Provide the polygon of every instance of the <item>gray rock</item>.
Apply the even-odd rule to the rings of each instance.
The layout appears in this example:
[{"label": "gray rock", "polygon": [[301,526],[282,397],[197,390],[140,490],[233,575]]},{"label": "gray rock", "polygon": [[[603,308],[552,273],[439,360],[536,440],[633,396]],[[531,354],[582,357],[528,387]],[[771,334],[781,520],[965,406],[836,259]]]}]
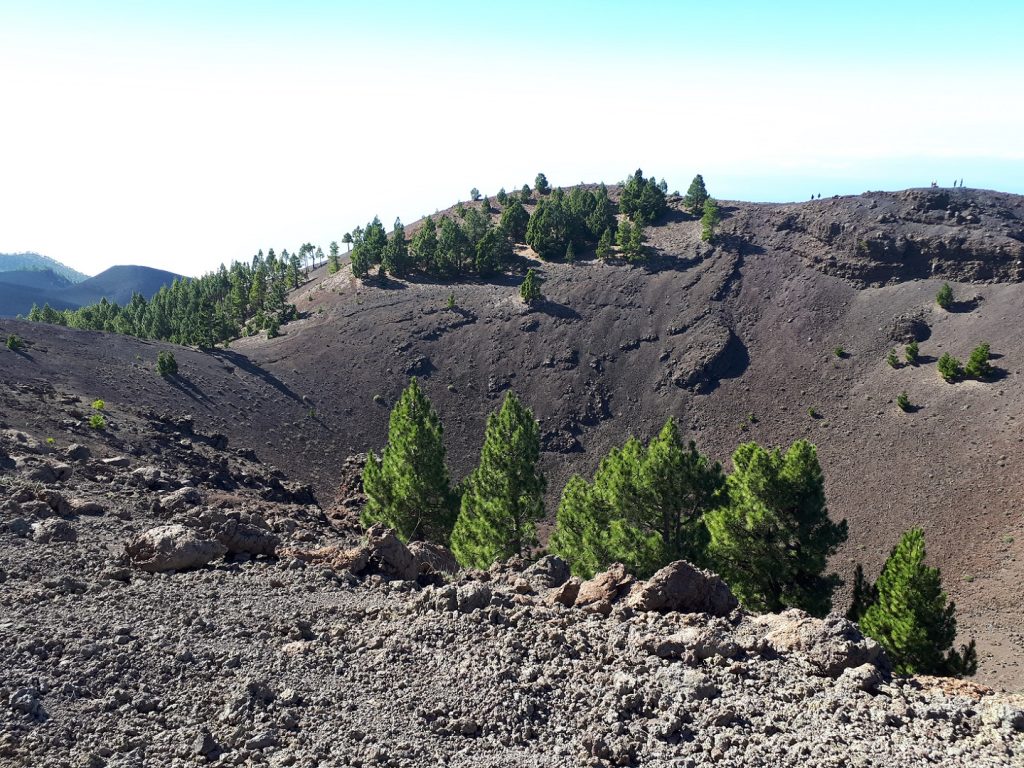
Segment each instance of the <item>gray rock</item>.
[{"label": "gray rock", "polygon": [[87,461],[91,458],[91,451],[87,446],[77,443],[73,443],[67,447],[64,453],[65,458],[69,461],[80,463]]},{"label": "gray rock", "polygon": [[441,545],[425,541],[416,541],[408,543],[407,547],[418,566],[419,574],[433,574],[437,573],[454,574],[460,570],[460,566],[449,549]]},{"label": "gray rock", "polygon": [[831,614],[824,619],[816,619],[797,609],[791,609],[779,614],[769,614],[757,617],[754,623],[764,630],[764,640],[771,649],[779,653],[798,653],[807,658],[820,674],[835,678],[848,668],[872,664],[888,670],[888,662],[880,646],[873,640],[862,635],[856,625],[837,614]]},{"label": "gray rock", "polygon": [[530,566],[525,570],[523,575],[538,589],[548,589],[562,586],[570,577],[571,573],[568,563],[554,555],[546,555]]},{"label": "gray rock", "polygon": [[726,616],[738,607],[738,602],[722,579],[715,574],[699,569],[680,559],[659,570],[647,581],[632,591],[626,604],[638,611],[647,611],[693,613],[705,613],[717,616]]},{"label": "gray rock", "polygon": [[55,518],[52,518],[32,524],[32,537],[35,542],[43,543],[73,542],[77,540],[77,534],[75,530],[67,521]]},{"label": "gray rock", "polygon": [[180,525],[168,525],[151,529],[135,537],[124,546],[131,565],[141,570],[151,572],[158,572],[172,570],[183,570],[204,566],[217,557],[225,554],[226,549],[220,542],[203,538],[195,531]]},{"label": "gray rock", "polygon": [[613,603],[628,594],[635,581],[634,577],[627,573],[624,566],[619,563],[615,563],[606,571],[597,574],[591,579],[583,582],[580,586],[574,606],[597,612],[605,616],[610,615]]},{"label": "gray rock", "polygon": [[165,512],[171,514],[176,514],[185,512],[192,509],[200,504],[202,500],[201,494],[195,488],[185,487],[159,497],[160,508]]},{"label": "gray rock", "polygon": [[367,546],[371,551],[370,561],[377,569],[381,573],[396,579],[411,581],[416,579],[420,572],[419,565],[409,550],[398,538],[393,531],[380,524],[376,524],[367,529],[366,536]]}]

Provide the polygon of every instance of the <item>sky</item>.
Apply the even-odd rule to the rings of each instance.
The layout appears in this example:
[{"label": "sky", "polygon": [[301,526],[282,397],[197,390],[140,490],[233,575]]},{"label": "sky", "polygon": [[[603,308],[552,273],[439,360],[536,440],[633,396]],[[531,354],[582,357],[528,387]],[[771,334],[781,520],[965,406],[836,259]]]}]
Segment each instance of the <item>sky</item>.
[{"label": "sky", "polygon": [[91,275],[116,264],[143,264],[194,276],[269,248],[293,250],[306,241],[324,246],[378,214],[388,227],[398,216],[407,223],[468,198],[474,186],[486,194],[521,187],[542,170],[553,185],[622,180],[638,167],[684,192],[694,174],[702,173],[711,194],[722,199],[780,201],[965,180],[964,184],[1024,194],[1024,3],[1015,2],[744,2],[556,2],[329,2],[249,0],[154,2],[0,0],[0,252],[39,251]]}]

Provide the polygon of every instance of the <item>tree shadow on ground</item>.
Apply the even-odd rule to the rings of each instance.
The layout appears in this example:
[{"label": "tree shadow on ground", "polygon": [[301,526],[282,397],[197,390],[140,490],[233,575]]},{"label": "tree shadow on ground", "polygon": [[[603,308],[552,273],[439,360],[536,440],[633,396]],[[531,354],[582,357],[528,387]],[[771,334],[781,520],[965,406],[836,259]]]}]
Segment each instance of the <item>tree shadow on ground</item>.
[{"label": "tree shadow on ground", "polygon": [[300,403],[303,399],[272,374],[254,363],[245,356],[230,350],[218,349],[209,352],[216,357],[225,359],[252,376],[259,378],[285,396]]},{"label": "tree shadow on ground", "polygon": [[169,384],[196,402],[204,405],[210,402],[210,400],[201,389],[180,374],[174,374],[163,377]]}]

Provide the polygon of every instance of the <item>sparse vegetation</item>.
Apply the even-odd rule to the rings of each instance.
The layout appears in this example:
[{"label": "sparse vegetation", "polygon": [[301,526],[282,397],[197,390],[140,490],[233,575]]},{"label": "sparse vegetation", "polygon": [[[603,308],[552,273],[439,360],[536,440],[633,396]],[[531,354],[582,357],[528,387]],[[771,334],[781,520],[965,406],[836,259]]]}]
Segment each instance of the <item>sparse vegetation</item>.
[{"label": "sparse vegetation", "polygon": [[949,311],[953,305],[954,299],[954,294],[952,288],[948,283],[944,283],[936,295],[935,300],[938,305],[943,309]]},{"label": "sparse vegetation", "polygon": [[23,343],[17,335],[13,334],[9,334],[6,341],[7,349],[16,352],[20,351],[23,347]]},{"label": "sparse vegetation", "polygon": [[450,292],[446,300],[446,307],[448,310],[452,310],[456,307],[456,303],[454,293]]},{"label": "sparse vegetation", "polygon": [[898,674],[973,675],[977,668],[977,655],[973,640],[958,651],[953,649],[956,633],[955,607],[942,588],[940,570],[924,564],[926,552],[923,530],[916,528],[905,532],[885,563],[878,581],[867,593],[875,599],[861,612],[860,625],[864,633],[878,641],[886,650]]},{"label": "sparse vegetation", "polygon": [[911,405],[909,397],[905,391],[903,391],[897,396],[896,401],[897,406],[903,411],[907,412],[911,409]]},{"label": "sparse vegetation", "polygon": [[93,413],[89,420],[89,427],[95,430],[103,430],[106,428],[107,424],[105,417],[100,413]]},{"label": "sparse vegetation", "polygon": [[164,350],[158,353],[156,365],[158,373],[163,377],[173,376],[178,373],[178,365],[172,352]]},{"label": "sparse vegetation", "polygon": [[105,409],[105,401],[101,399],[96,399],[91,403],[91,407],[94,411],[101,412]]},{"label": "sparse vegetation", "polygon": [[944,353],[939,359],[937,365],[937,369],[941,377],[948,382],[953,382],[960,378],[963,372],[962,365],[960,361],[952,356],[948,353]]},{"label": "sparse vegetation", "polygon": [[841,359],[845,358],[847,354],[845,350],[842,346],[838,346],[834,348],[833,353],[836,357]]}]

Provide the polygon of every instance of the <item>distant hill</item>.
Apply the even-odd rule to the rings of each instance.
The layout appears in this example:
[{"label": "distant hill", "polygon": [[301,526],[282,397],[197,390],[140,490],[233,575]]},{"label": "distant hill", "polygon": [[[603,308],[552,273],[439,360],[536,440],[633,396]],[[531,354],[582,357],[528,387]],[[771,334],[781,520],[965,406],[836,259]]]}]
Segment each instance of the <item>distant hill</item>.
[{"label": "distant hill", "polygon": [[[25,252],[16,254],[0,253],[0,273],[28,270],[41,271],[50,271],[64,278],[71,283],[78,283],[88,279],[88,276],[69,267],[49,257],[33,252]],[[2,279],[6,280],[6,274]]]},{"label": "distant hill", "polygon": [[98,275],[72,286],[62,293],[61,297],[80,306],[96,303],[105,297],[108,301],[123,304],[130,300],[134,293],[138,293],[149,299],[163,286],[171,283],[182,276],[171,272],[142,266],[124,265],[111,267]]},{"label": "distant hill", "polygon": [[181,276],[174,273],[142,266],[127,265],[113,267],[94,277],[73,281],[50,269],[22,269],[0,272],[0,316],[11,317],[28,314],[33,304],[48,304],[55,309],[74,309],[106,299],[120,304],[128,302],[136,292],[150,299],[163,285],[168,285]]}]

